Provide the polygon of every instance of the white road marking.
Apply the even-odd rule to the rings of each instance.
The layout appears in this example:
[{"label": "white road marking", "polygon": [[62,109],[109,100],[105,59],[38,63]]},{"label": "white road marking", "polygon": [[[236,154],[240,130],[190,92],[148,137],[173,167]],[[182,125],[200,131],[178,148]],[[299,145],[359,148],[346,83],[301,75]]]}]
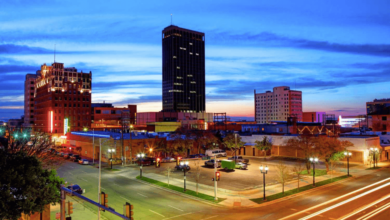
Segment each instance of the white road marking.
[{"label": "white road marking", "polygon": [[148,197],[142,194],[138,193],[136,193],[142,196],[147,198]]},{"label": "white road marking", "polygon": [[296,209],[291,208],[290,210],[296,211]]},{"label": "white road marking", "polygon": [[76,167],[71,166],[70,167],[74,169]]},{"label": "white road marking", "polygon": [[125,197],[120,196],[122,199],[127,200],[129,199],[123,198]]},{"label": "white road marking", "polygon": [[72,173],[68,172],[68,174],[73,175]]},{"label": "white road marking", "polygon": [[170,207],[176,209],[180,211],[184,211],[180,209],[170,205],[167,205]]},{"label": "white road marking", "polygon": [[154,213],[163,217],[165,217],[165,216],[156,212],[149,209],[149,211]]},{"label": "white road marking", "polygon": [[184,214],[183,214],[171,217],[163,219],[164,220],[166,220],[175,218],[180,217],[186,215],[192,214],[192,212]]},{"label": "white road marking", "polygon": [[371,193],[380,189],[386,187],[390,185],[390,183],[387,183],[378,187],[365,192],[359,195],[353,197],[342,202],[336,204],[329,207],[316,212],[303,218],[300,219],[305,220],[306,220],[323,213],[340,206],[357,199],[361,197]]},{"label": "white road marking", "polygon": [[79,178],[82,180],[88,182],[88,181],[82,178]]},{"label": "white road marking", "polygon": [[388,178],[383,180],[382,180],[375,183],[359,189],[351,192],[344,195],[328,201],[317,205],[302,211],[294,213],[294,214],[284,217],[279,220],[282,220],[287,219],[297,215],[301,214],[305,212],[319,207],[327,204],[338,200],[348,196],[350,195],[366,189],[370,187],[374,186],[386,181],[390,180],[390,178]]},{"label": "white road marking", "polygon": [[104,190],[106,189],[102,187],[101,187],[100,188]]},{"label": "white road marking", "polygon": [[217,217],[217,214],[216,216],[212,216],[207,218],[201,219],[204,220],[209,219]]},{"label": "white road marking", "polygon": [[390,207],[390,204],[388,204],[386,205],[381,207],[365,215],[358,219],[356,220],[361,220],[361,219],[365,220],[370,218],[376,215],[386,209]]},{"label": "white road marking", "polygon": [[82,170],[81,171],[81,172],[86,173],[88,173]]}]

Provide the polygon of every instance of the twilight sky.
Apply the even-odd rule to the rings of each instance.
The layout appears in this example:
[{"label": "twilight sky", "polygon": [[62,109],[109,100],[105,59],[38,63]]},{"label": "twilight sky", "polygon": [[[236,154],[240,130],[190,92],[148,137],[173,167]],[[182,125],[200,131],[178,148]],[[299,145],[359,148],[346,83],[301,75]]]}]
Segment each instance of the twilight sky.
[{"label": "twilight sky", "polygon": [[51,64],[53,60],[53,51],[55,43],[57,50],[56,61],[77,69],[93,73],[93,85],[92,102],[106,101],[118,106],[138,104],[138,112],[161,111],[161,71],[162,67],[161,30],[170,24],[170,14],[173,13],[173,25],[204,32],[206,37],[206,112],[227,112],[230,116],[254,118],[253,91],[263,92],[277,86],[289,86],[303,92],[303,111],[324,111],[338,115],[353,115],[365,113],[365,102],[378,98],[390,98],[390,0],[296,1],[287,0],[271,1],[233,1],[229,0],[197,1],[136,1],[114,0],[108,1],[58,0],[0,0],[0,119],[18,118],[23,115],[24,81],[26,73],[35,73],[43,63]]}]

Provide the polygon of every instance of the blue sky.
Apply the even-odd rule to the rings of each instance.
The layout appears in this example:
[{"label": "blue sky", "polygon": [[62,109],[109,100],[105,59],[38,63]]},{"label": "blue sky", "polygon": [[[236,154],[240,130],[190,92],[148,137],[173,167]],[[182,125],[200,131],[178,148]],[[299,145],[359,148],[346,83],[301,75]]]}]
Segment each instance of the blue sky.
[{"label": "blue sky", "polygon": [[161,111],[161,30],[169,25],[172,12],[174,25],[203,32],[206,36],[206,112],[224,112],[237,117],[253,117],[253,91],[263,92],[275,86],[285,85],[303,92],[303,111],[324,111],[338,115],[352,115],[365,113],[365,102],[378,98],[390,98],[390,1],[232,1],[228,0],[200,1],[84,1],[80,0],[52,1],[45,0],[29,1],[14,1],[0,0],[0,115],[0,119],[16,118],[23,114],[23,86],[25,73],[35,73],[43,63],[51,64],[53,60],[53,50],[55,43],[57,50],[56,61],[65,63],[68,67],[73,66],[80,70],[93,72],[93,102],[111,102],[116,106],[138,104],[138,111]]}]

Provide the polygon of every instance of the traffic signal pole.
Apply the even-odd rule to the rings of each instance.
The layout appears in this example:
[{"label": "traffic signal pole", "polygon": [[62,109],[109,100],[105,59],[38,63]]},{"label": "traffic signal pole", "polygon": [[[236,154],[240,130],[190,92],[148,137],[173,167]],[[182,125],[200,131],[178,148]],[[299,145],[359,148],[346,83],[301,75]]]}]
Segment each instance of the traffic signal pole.
[{"label": "traffic signal pole", "polygon": [[214,156],[214,187],[215,201],[219,200],[218,199],[217,196],[217,175],[216,177],[217,167],[218,165],[216,159],[217,161],[216,156]]}]

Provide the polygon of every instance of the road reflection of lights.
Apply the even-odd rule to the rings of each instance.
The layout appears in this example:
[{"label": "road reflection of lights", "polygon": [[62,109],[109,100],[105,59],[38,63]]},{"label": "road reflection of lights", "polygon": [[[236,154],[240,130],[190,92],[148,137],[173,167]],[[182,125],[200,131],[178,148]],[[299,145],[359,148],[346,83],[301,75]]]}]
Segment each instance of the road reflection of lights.
[{"label": "road reflection of lights", "polygon": [[355,212],[350,213],[347,215],[340,218],[339,219],[339,220],[343,220],[348,218],[371,207],[389,198],[390,198],[390,194],[387,194],[389,195],[383,197],[380,199],[365,206],[360,209],[355,211]]},{"label": "road reflection of lights", "polygon": [[293,214],[280,219],[281,220],[287,219],[292,217],[306,212],[313,209],[320,207],[338,200],[361,191],[371,187],[382,183],[390,180],[390,178],[387,178],[385,179],[372,184],[359,189],[352,192],[348,193],[344,195],[328,201],[317,205],[299,212],[297,212]]},{"label": "road reflection of lights", "polygon": [[332,209],[336,208],[347,203],[362,197],[373,192],[388,186],[390,185],[390,183],[385,183],[387,184],[382,185],[370,190],[359,195],[353,197],[342,202],[341,202],[329,207],[322,210],[314,213],[303,218],[299,218],[302,220],[310,219],[311,218],[318,215],[328,211]]},{"label": "road reflection of lights", "polygon": [[365,220],[370,218],[376,215],[386,209],[390,207],[390,203],[387,204],[365,215],[358,219],[356,220]]}]

